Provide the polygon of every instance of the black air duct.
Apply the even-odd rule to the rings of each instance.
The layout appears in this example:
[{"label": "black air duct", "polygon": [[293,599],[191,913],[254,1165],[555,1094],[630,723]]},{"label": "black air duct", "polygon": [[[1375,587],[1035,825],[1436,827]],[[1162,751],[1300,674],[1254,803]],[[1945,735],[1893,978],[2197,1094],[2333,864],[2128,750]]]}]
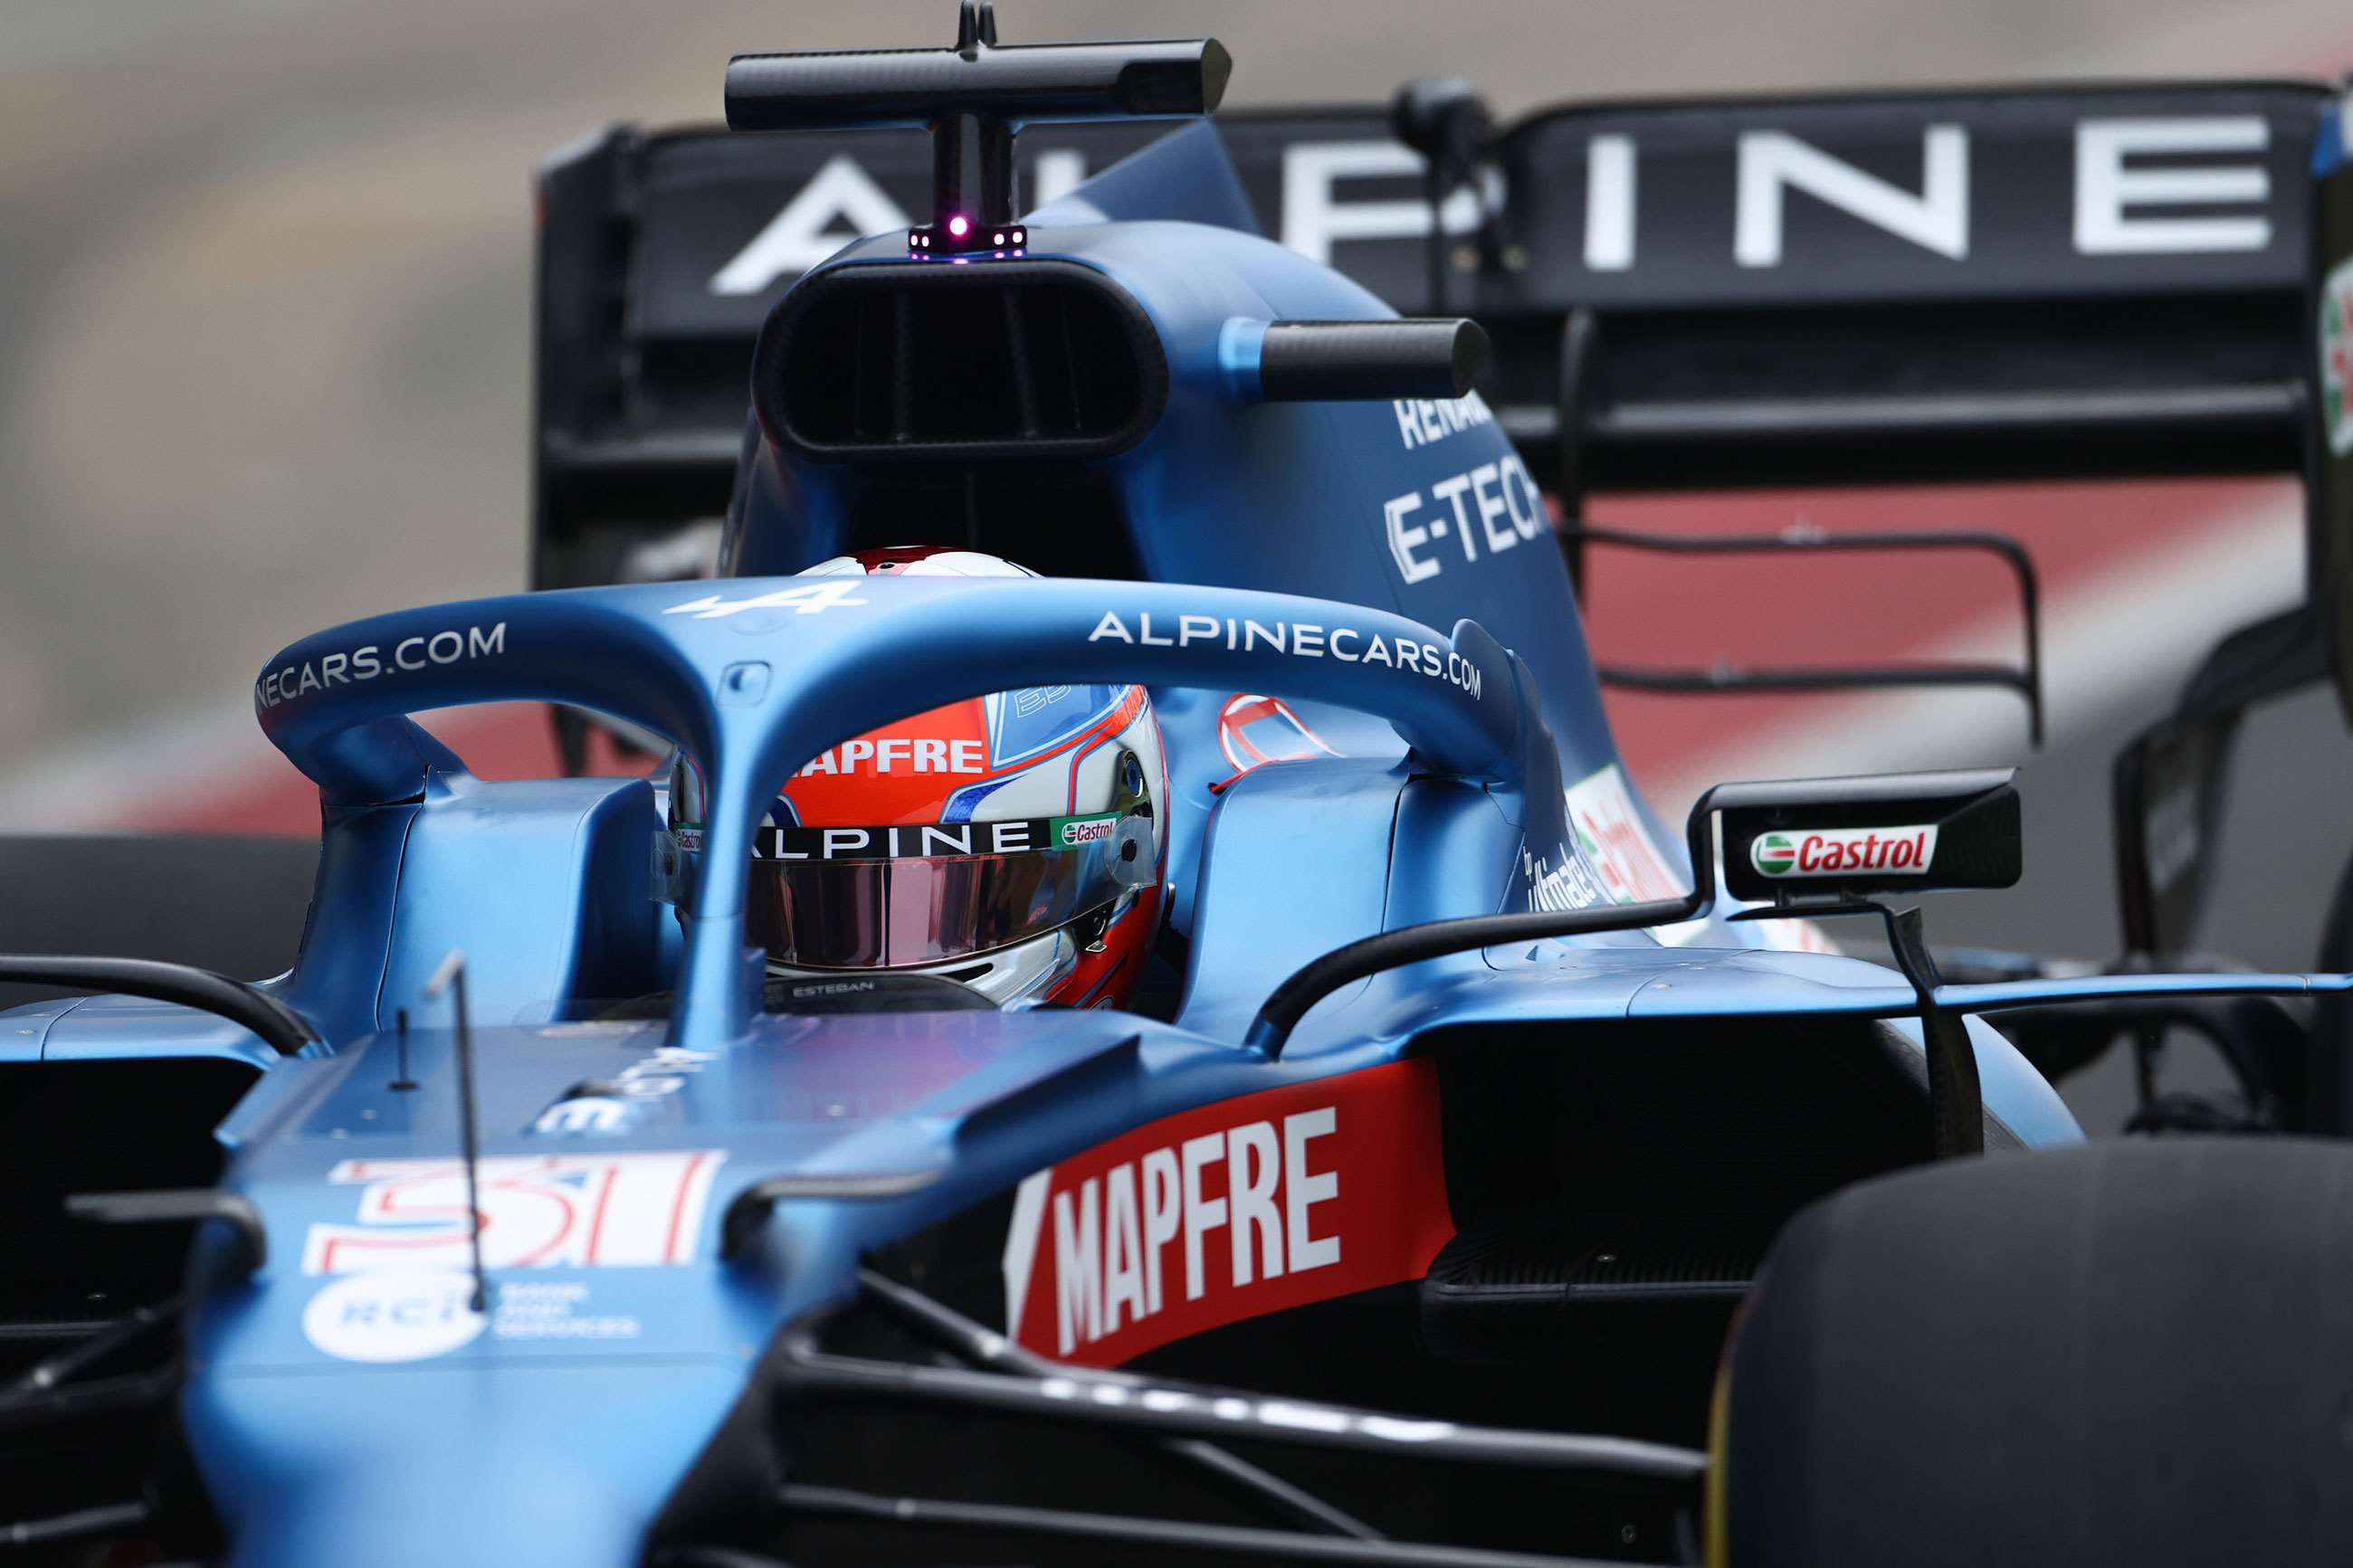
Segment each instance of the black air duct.
[{"label": "black air duct", "polygon": [[1096,271],[1062,262],[1008,260],[965,267],[930,263],[843,266],[811,279],[784,296],[763,329],[754,361],[753,400],[765,431],[779,446],[817,460],[842,461],[882,456],[964,460],[985,458],[1100,458],[1125,450],[1153,427],[1166,404],[1168,367],[1155,330],[1134,299]]}]

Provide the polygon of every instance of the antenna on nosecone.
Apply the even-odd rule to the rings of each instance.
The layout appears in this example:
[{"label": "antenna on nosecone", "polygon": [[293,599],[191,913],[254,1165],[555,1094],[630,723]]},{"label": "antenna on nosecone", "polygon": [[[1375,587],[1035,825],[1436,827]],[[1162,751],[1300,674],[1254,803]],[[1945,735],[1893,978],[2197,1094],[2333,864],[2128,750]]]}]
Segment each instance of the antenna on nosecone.
[{"label": "antenna on nosecone", "polygon": [[409,1029],[408,1010],[403,1007],[396,1009],[396,1076],[388,1087],[395,1091],[415,1090],[418,1086],[410,1076],[408,1068]]},{"label": "antenna on nosecone", "polygon": [[479,1152],[470,1025],[465,978],[465,959],[461,950],[451,950],[424,987],[427,997],[437,998],[446,987],[452,991],[459,1086],[461,1148],[465,1170],[470,1248],[474,1287],[470,1308],[478,1314],[487,1312],[490,1297],[488,1279],[481,1254],[478,1173]]}]

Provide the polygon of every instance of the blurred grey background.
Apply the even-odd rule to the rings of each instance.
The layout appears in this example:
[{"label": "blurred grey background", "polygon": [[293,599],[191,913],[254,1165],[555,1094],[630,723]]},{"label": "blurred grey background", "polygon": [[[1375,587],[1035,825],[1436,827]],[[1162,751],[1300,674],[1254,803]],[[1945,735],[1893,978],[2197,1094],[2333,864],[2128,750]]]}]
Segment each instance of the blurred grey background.
[{"label": "blurred grey background", "polygon": [[[0,830],[113,824],[136,796],[200,790],[265,753],[249,721],[248,684],[259,659],[294,636],[373,611],[522,586],[524,559],[532,165],[549,150],[606,121],[716,119],[722,66],[731,51],[946,42],[954,24],[949,0],[797,0],[660,6],[606,0],[0,0]],[[2353,58],[2353,12],[2316,0],[1469,0],[1306,5],[1182,0],[1154,5],[1002,0],[1005,38],[1218,35],[1237,58],[1229,103],[1379,100],[1409,75],[1465,74],[1505,113],[1559,98],[2091,76],[2233,73],[2331,77]],[[2293,500],[2277,496],[2247,532],[2262,569],[2204,617],[2172,596],[2155,646],[2069,645],[2058,742],[2033,769],[2030,885],[2004,905],[1964,904],[1937,933],[2103,952],[2114,942],[2104,805],[2108,751],[2156,709],[2231,608],[2294,589]],[[2353,836],[2341,784],[2353,752],[2327,700],[2314,696],[2258,720],[2244,746],[2214,943],[2274,964],[2307,964],[2329,885]],[[1852,724],[1789,735],[1780,752],[1813,771],[1946,759],[1892,755]],[[1907,731],[1928,752],[1987,732],[1942,721]]]}]

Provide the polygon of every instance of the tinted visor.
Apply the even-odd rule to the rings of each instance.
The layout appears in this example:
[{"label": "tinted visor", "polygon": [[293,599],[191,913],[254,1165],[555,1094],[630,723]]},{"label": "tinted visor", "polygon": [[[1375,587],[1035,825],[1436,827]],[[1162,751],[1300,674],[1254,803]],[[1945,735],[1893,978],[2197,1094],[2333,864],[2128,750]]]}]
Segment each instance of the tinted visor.
[{"label": "tinted visor", "polygon": [[[1157,877],[1156,847],[1148,809],[1087,816],[952,825],[760,829],[747,896],[746,935],[776,963],[814,968],[875,968],[928,964],[991,951],[1067,925]],[[677,835],[682,859],[691,867],[700,852],[699,836],[688,828]]]}]

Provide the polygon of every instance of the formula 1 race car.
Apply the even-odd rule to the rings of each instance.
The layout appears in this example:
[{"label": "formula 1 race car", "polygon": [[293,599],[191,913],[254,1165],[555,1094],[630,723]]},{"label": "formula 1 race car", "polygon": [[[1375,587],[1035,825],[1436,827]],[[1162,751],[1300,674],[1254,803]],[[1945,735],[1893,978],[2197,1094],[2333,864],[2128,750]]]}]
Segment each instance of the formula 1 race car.
[{"label": "formula 1 race car", "polygon": [[[2175,1137],[2091,1146],[2028,1050],[2071,1052],[2205,999],[2353,992],[2353,974],[2168,973],[2149,963],[1956,980],[1894,898],[2020,875],[2020,795],[2008,769],[1721,784],[1670,833],[1627,777],[1575,610],[1576,499],[1589,481],[1960,469],[2289,467],[2341,451],[2316,370],[2291,352],[2312,258],[2351,246],[2333,98],[2286,85],[2075,90],[1544,116],[1497,139],[1459,92],[1426,88],[1400,102],[1433,175],[1423,212],[1463,208],[1482,316],[1399,315],[1370,288],[1260,233],[1253,169],[1324,181],[1278,204],[1330,256],[1335,174],[1410,178],[1422,162],[1338,112],[1146,138],[1134,121],[1201,120],[1229,62],[1214,43],[1000,46],[969,3],[955,47],[739,58],[728,69],[731,137],[618,133],[551,164],[543,182],[538,592],[385,615],[294,643],[255,688],[264,731],[319,786],[324,825],[300,958],[252,984],[172,963],[0,959],[0,979],[108,993],[0,1014],[9,1268],[0,1276],[0,1496],[21,1558],[291,1565],[1298,1562],[1505,1566],[1611,1561],[1830,1564],[2339,1560],[2353,1547],[2353,1502],[2337,1483],[2353,1404],[2353,1152],[2318,1139]],[[754,907],[806,923],[873,880],[764,881],[784,861],[1006,852],[1008,830],[1155,902],[1122,1005],[1001,1005],[971,974],[847,963],[783,973],[752,942]],[[976,811],[919,833],[781,822],[778,781],[853,765],[851,736],[988,695],[974,772],[1072,691],[1147,689],[1166,774],[1110,811]],[[409,716],[476,702],[554,704],[642,749],[677,749],[660,775],[486,783]],[[1778,173],[1742,183],[1739,271],[1696,258],[1664,281],[1632,269],[1643,202],[1690,203],[1737,153]],[[1934,261],[1968,261],[1968,292],[1901,272],[1771,270],[1784,250],[1835,220],[1875,225]],[[2211,726],[2147,743],[2139,831],[2211,801]],[[2073,273],[2035,258],[2052,236],[1993,232],[1979,175],[2075,194]],[[1139,143],[1028,207],[1018,201],[1013,130]],[[2148,215],[2250,187],[2235,170],[2156,176],[2126,156],[2259,157],[2261,216]],[[845,127],[914,138],[920,223],[840,148]],[[723,510],[722,581],[681,584],[645,563]],[[1024,563],[1015,577],[821,563],[949,547]],[[1886,965],[1825,950],[1811,921],[1856,916],[1887,939]],[[1514,401],[1554,372],[1525,351],[1547,310],[1567,359],[1564,401]],[[2145,897],[2178,897],[2196,848],[2143,854]],[[1889,184],[1888,147],[1926,129],[1926,186]],[[1518,206],[1449,194],[1498,160]],[[1916,351],[1931,388],[1905,399],[1873,379]],[[1747,368],[1704,388],[1683,367],[1711,355]],[[2082,352],[2026,354],[2062,315]]]}]

